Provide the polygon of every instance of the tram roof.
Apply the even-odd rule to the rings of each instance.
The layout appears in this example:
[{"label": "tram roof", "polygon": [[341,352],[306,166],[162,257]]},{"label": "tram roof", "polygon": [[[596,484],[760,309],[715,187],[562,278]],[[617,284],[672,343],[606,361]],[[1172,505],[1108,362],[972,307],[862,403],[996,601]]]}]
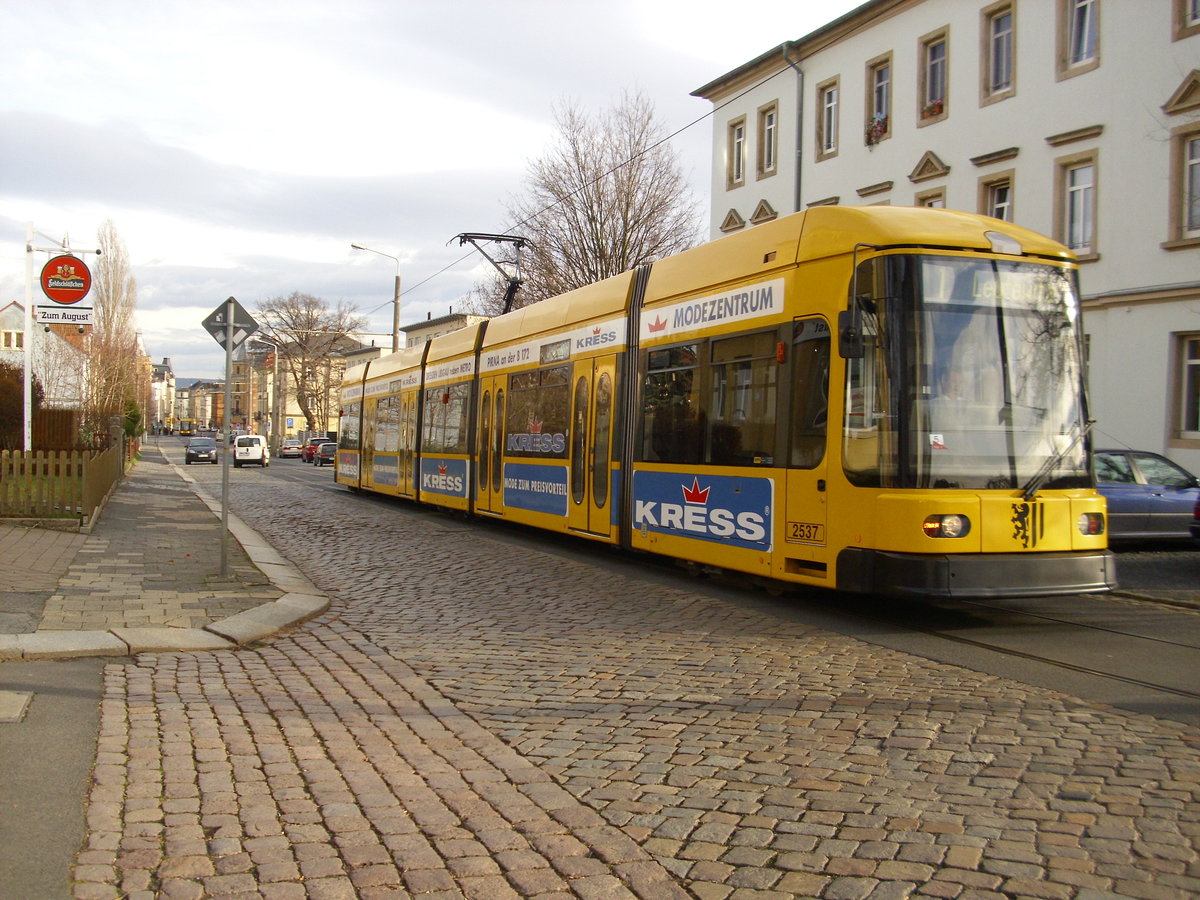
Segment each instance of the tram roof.
[{"label": "tram roof", "polygon": [[[424,345],[411,347],[396,351],[371,362],[369,370],[365,373],[368,380],[390,376],[398,372],[419,367],[421,363],[424,350]],[[347,371],[344,381],[362,380],[364,375],[361,366]]]},{"label": "tram roof", "polygon": [[490,320],[484,338],[484,347],[494,347],[512,340],[527,339],[531,336],[549,333],[569,325],[574,325],[608,315],[623,313],[627,308],[634,271],[630,270],[558,296],[513,311]]},{"label": "tram roof", "polygon": [[647,302],[704,289],[720,290],[724,286],[754,278],[763,278],[797,264],[853,253],[856,245],[993,252],[988,232],[998,232],[1017,240],[1025,254],[1069,261],[1073,255],[1062,245],[1032,230],[972,213],[916,207],[870,206],[860,207],[830,206],[816,207],[747,229],[653,263],[647,293]]}]

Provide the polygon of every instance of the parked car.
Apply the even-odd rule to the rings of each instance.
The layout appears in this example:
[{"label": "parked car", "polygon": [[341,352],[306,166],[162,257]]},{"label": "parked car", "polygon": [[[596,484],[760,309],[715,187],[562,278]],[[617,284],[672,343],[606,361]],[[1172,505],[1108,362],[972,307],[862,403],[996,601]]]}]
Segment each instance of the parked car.
[{"label": "parked car", "polygon": [[302,457],[304,444],[300,439],[294,438],[288,438],[283,441],[279,449],[278,454],[279,458],[298,458]]},{"label": "parked car", "polygon": [[334,464],[336,457],[337,444],[334,442],[325,442],[318,445],[314,458],[314,464],[321,467]]},{"label": "parked car", "polygon": [[208,462],[215,465],[219,459],[219,450],[214,439],[210,437],[194,437],[188,440],[185,451],[185,464],[189,465],[193,462]]},{"label": "parked car", "polygon": [[234,466],[239,468],[243,465],[256,463],[264,468],[269,466],[269,452],[265,436],[250,434],[244,434],[237,437],[234,446]]},{"label": "parked car", "polygon": [[1135,540],[1184,539],[1189,538],[1189,525],[1200,497],[1200,479],[1167,458],[1152,452],[1132,450],[1099,450],[1094,455],[1098,490],[1108,501],[1109,541]]},{"label": "parked car", "polygon": [[1200,499],[1198,499],[1193,511],[1193,518],[1189,524],[1189,528],[1191,536],[1196,543],[1200,545]]},{"label": "parked car", "polygon": [[310,438],[305,442],[302,453],[302,459],[306,462],[313,462],[316,451],[320,444],[328,441],[327,437],[322,436],[320,437],[314,437]]}]

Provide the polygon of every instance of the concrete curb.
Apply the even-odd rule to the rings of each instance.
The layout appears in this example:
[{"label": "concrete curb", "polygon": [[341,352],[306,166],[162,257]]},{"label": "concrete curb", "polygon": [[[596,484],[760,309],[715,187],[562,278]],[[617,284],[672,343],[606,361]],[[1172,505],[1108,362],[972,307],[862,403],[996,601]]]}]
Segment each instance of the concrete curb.
[{"label": "concrete curb", "polygon": [[[0,661],[54,659],[106,656],[126,656],[144,652],[184,652],[230,649],[264,639],[279,631],[302,623],[329,609],[330,601],[260,535],[235,516],[228,514],[229,532],[241,545],[252,562],[283,595],[276,600],[210,623],[202,628],[182,628],[166,626],[125,627],[93,631],[42,630],[21,634],[0,634]],[[221,516],[220,502],[200,489],[195,480],[168,460],[169,465],[216,516]]]}]

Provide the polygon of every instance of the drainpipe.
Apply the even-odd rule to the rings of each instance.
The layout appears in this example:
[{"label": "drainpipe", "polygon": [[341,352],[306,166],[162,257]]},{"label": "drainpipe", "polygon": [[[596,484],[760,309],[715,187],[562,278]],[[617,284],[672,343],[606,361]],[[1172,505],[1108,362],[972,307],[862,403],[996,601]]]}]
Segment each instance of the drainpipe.
[{"label": "drainpipe", "polygon": [[795,166],[795,185],[794,212],[801,212],[801,188],[803,145],[804,75],[803,70],[788,56],[788,52],[792,45],[790,42],[785,42],[780,46],[783,59],[796,73],[798,85],[797,90],[797,112]]}]

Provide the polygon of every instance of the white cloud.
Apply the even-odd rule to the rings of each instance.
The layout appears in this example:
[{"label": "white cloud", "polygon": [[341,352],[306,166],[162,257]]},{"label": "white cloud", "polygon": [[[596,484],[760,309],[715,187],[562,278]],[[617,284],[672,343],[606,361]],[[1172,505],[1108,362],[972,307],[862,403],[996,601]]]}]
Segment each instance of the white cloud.
[{"label": "white cloud", "polygon": [[[592,109],[612,104],[625,89],[640,89],[653,99],[668,130],[675,130],[709,110],[688,92],[785,40],[801,36],[855,5],[851,1],[758,0],[751,15],[712,0],[461,0],[449,6],[439,1],[211,0],[201,5],[174,0],[47,0],[34,4],[0,3],[0,52],[23,86],[0,94],[0,303],[24,296],[24,223],[88,247],[102,221],[112,219],[128,249],[139,286],[139,323],[150,355],[173,357],[179,376],[219,375],[221,352],[198,322],[230,293],[251,303],[296,290],[359,304],[382,335],[390,331],[391,261],[349,251],[353,241],[403,257],[403,321],[442,314],[466,292],[483,266],[446,242],[461,231],[503,231],[505,202],[520,189],[526,161],[540,154],[553,133],[552,106],[565,97]],[[704,123],[675,140],[703,201],[708,182],[709,128]]]}]

